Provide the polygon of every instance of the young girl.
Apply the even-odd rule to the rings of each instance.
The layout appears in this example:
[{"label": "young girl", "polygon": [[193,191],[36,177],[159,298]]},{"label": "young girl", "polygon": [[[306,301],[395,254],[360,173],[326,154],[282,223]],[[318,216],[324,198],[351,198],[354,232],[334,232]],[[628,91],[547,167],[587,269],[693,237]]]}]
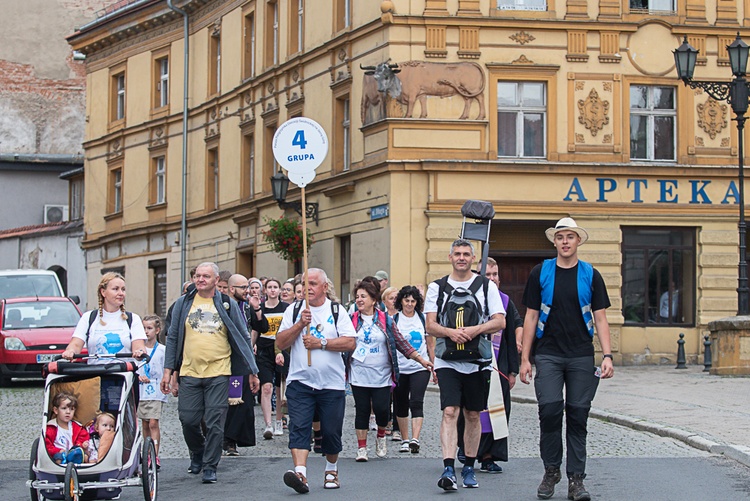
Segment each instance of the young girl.
[{"label": "young girl", "polygon": [[147,339],[145,352],[149,354],[151,360],[138,370],[139,377],[140,401],[137,414],[142,421],[142,426],[144,437],[149,437],[153,439],[157,455],[156,460],[157,468],[161,468],[158,456],[160,437],[160,430],[159,421],[161,417],[163,405],[169,396],[160,391],[160,382],[164,368],[165,352],[165,346],[156,341],[162,329],[162,323],[160,317],[153,315],[144,316],[143,325]]},{"label": "young girl", "polygon": [[88,462],[95,463],[105,456],[110,448],[113,441],[116,424],[116,420],[112,414],[105,412],[97,415],[94,421],[93,430],[90,434],[90,440],[88,446]]},{"label": "young girl", "polygon": [[45,435],[45,444],[48,453],[57,464],[65,465],[69,462],[78,464],[85,461],[84,452],[88,447],[90,438],[87,430],[79,423],[73,420],[78,403],[77,397],[69,393],[61,392],[54,397],[52,402],[54,417],[47,423]]}]

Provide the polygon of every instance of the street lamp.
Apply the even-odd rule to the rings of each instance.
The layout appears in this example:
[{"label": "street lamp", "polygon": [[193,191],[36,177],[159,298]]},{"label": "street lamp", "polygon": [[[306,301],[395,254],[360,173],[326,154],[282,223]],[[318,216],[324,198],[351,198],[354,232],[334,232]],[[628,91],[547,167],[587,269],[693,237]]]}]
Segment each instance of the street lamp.
[{"label": "street lamp", "polygon": [[[279,170],[271,177],[271,184],[273,197],[281,209],[291,208],[295,210],[298,214],[302,216],[302,206],[300,201],[287,202],[286,197],[290,181],[288,177]],[[310,218],[318,225],[318,203],[307,202],[305,205],[305,217]]]},{"label": "street lamp", "polygon": [[734,77],[730,82],[700,81],[692,80],[699,51],[691,46],[685,36],[682,45],[673,52],[679,78],[688,86],[693,89],[699,88],[703,90],[712,98],[718,101],[726,101],[731,107],[734,113],[738,131],[738,143],[739,221],[738,225],[739,237],[739,274],[737,291],[738,295],[738,316],[750,314],[750,293],[748,286],[746,255],[746,227],[744,209],[744,127],[750,94],[746,77],[746,70],[750,48],[740,37],[739,31],[735,40],[727,48],[731,69]]}]

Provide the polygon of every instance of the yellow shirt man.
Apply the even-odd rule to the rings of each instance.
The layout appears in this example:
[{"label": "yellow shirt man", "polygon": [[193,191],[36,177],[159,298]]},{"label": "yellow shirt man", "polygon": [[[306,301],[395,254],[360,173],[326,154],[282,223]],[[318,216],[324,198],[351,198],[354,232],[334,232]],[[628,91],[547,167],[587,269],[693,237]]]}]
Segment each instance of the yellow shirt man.
[{"label": "yellow shirt man", "polygon": [[180,372],[181,376],[187,376],[199,378],[208,378],[231,375],[231,350],[226,329],[216,309],[213,298],[203,298],[196,294],[185,324],[185,338],[184,359]]}]

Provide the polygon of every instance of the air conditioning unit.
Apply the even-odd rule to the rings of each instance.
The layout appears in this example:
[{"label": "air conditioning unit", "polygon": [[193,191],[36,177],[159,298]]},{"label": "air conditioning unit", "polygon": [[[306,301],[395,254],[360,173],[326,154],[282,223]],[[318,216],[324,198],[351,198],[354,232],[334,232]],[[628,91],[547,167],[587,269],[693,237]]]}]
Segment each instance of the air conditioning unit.
[{"label": "air conditioning unit", "polygon": [[56,223],[66,221],[68,221],[69,215],[69,209],[68,205],[44,205],[44,223]]}]

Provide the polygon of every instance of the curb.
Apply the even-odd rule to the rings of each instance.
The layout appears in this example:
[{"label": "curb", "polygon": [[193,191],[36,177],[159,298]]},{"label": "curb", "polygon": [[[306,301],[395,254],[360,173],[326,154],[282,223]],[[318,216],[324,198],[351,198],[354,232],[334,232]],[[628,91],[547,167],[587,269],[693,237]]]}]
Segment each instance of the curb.
[{"label": "curb", "polygon": [[[633,429],[647,432],[677,440],[691,447],[714,454],[723,455],[744,465],[750,467],[750,447],[732,444],[721,444],[690,431],[649,421],[644,419],[594,408],[591,408],[589,415],[597,419]],[[536,398],[520,396],[512,396],[511,400],[518,403],[537,404]]]}]

